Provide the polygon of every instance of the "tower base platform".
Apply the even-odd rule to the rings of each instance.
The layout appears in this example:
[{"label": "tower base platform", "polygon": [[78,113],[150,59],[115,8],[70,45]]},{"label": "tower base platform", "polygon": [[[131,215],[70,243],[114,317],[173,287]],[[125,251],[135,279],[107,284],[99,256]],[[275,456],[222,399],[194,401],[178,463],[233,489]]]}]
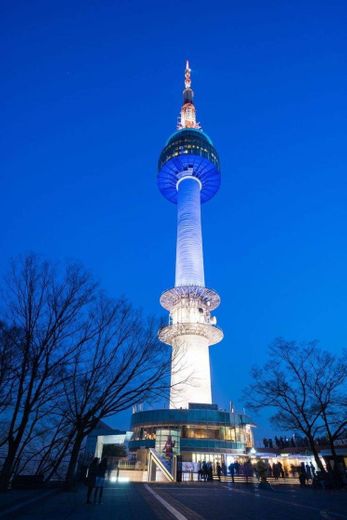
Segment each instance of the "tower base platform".
[{"label": "tower base platform", "polygon": [[[222,468],[228,467],[230,463],[236,460],[242,462],[253,445],[252,424],[246,414],[222,410],[215,404],[208,404],[190,403],[188,409],[162,409],[139,411],[132,414],[131,427],[133,435],[128,444],[129,451],[133,453],[133,457],[145,467],[149,467],[155,458],[159,470],[161,464],[169,469],[174,466],[173,476],[174,480],[179,480],[187,472],[197,480],[202,463],[209,463],[212,467],[215,474],[218,463]],[[155,475],[151,469],[148,474]]]}]

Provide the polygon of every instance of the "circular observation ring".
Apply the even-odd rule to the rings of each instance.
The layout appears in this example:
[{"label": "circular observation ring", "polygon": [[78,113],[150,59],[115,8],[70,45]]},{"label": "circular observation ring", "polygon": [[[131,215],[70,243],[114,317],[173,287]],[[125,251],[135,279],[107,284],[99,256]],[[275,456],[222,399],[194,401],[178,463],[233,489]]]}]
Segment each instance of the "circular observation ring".
[{"label": "circular observation ring", "polygon": [[177,304],[179,303],[182,298],[194,299],[202,302],[206,307],[209,311],[213,311],[219,306],[221,301],[220,297],[216,291],[200,286],[190,285],[192,286],[182,286],[174,287],[170,289],[163,292],[160,298],[160,303],[162,307],[169,311]]},{"label": "circular observation ring", "polygon": [[162,194],[171,202],[177,203],[177,182],[182,176],[182,172],[187,171],[187,174],[198,178],[202,185],[201,194],[201,204],[212,198],[218,190],[221,182],[220,165],[218,154],[211,141],[208,136],[199,130],[193,129],[184,129],[177,132],[170,137],[160,156],[158,166],[158,186]]}]

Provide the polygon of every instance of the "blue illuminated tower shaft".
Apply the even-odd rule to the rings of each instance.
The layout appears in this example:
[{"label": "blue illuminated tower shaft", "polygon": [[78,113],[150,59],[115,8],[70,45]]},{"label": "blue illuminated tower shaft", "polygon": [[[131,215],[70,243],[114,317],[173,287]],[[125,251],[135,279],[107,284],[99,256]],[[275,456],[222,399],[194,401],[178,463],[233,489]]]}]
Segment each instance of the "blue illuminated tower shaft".
[{"label": "blue illuminated tower shaft", "polygon": [[194,285],[204,287],[205,283],[204,276],[203,253],[201,223],[201,210],[200,199],[201,183],[196,177],[190,176],[187,176],[178,181],[177,192],[177,237],[175,286],[185,286]]}]

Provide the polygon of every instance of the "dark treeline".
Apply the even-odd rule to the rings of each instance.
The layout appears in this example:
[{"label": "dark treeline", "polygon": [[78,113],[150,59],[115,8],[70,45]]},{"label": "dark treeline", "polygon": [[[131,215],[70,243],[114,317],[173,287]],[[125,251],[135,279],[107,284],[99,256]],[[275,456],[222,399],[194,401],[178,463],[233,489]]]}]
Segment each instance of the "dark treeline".
[{"label": "dark treeline", "polygon": [[[296,434],[289,437],[285,436],[285,437],[280,436],[280,437],[275,436],[274,438],[263,438],[263,447],[272,449],[276,448],[278,449],[291,448],[309,448],[309,442],[307,438]],[[320,437],[316,436],[315,438],[315,442],[318,448],[329,447],[329,439],[325,436]],[[347,437],[347,429],[341,432],[341,442],[343,438],[345,441]],[[339,443],[340,439],[336,439],[336,443]]]},{"label": "dark treeline", "polygon": [[6,491],[13,476],[34,465],[35,473],[44,475],[46,480],[57,477],[63,460],[65,471],[63,477],[68,485],[72,484],[80,451],[86,437],[100,420],[127,408],[138,402],[162,396],[167,392],[170,367],[169,351],[157,339],[157,322],[146,319],[123,298],[113,299],[107,297],[89,274],[79,265],[68,265],[61,269],[32,255],[13,262],[2,286],[0,317],[0,448],[1,452],[0,487]]}]

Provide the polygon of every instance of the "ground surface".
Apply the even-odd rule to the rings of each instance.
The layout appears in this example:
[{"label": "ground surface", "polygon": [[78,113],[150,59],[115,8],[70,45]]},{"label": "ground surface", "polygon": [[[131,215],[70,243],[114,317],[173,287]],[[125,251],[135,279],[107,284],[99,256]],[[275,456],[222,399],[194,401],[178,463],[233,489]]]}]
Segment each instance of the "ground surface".
[{"label": "ground surface", "polygon": [[[105,489],[102,505],[85,505],[85,489],[82,488],[75,492],[54,492],[46,495],[39,500],[26,505],[23,509],[16,509],[19,505],[35,495],[24,492],[13,492],[11,500],[0,495],[0,518],[24,520],[113,520],[174,520],[289,520],[347,520],[347,491],[320,491],[285,485],[274,487],[273,491],[259,490],[253,484],[214,483],[151,484],[109,484]],[[5,515],[4,508],[9,512]]]}]

